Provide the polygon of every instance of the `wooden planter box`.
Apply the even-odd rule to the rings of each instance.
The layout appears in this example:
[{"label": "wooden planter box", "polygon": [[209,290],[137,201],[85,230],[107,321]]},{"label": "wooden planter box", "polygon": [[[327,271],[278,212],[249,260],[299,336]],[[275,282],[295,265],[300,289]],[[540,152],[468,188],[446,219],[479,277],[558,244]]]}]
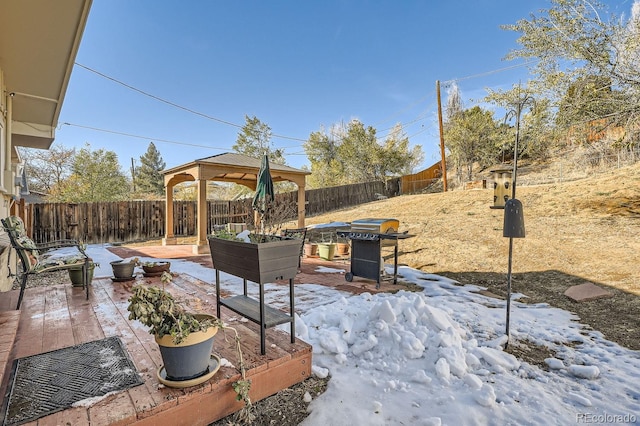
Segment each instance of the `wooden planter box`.
[{"label": "wooden planter box", "polygon": [[249,243],[229,240],[213,237],[208,238],[214,269],[228,273],[256,283],[262,284],[279,280],[294,279],[298,271],[299,257],[303,241],[299,239],[280,238],[276,241],[261,243]]},{"label": "wooden planter box", "polygon": [[[284,323],[290,323],[291,342],[295,343],[294,298],[294,286],[293,281],[298,271],[299,259],[303,240],[278,236],[278,240],[264,243],[249,243],[218,238],[210,236],[208,238],[216,279],[217,317],[221,317],[220,307],[224,306],[252,321],[260,325],[261,335],[261,354],[264,355],[266,350],[265,339],[265,329]],[[290,301],[289,312],[283,312],[267,305],[264,300],[264,284],[277,280],[289,280]],[[243,289],[243,294],[225,298],[221,298],[220,280],[220,271],[242,278],[244,282]],[[259,296],[257,300],[248,296],[247,287],[247,280],[258,284],[259,290]]]}]

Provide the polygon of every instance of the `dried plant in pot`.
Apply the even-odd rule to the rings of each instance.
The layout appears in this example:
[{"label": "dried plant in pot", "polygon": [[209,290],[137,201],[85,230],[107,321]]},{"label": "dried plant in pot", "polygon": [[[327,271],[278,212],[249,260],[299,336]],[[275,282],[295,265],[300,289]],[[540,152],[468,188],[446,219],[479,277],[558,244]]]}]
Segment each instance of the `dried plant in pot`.
[{"label": "dried plant in pot", "polygon": [[163,288],[138,285],[133,287],[128,307],[129,319],[139,321],[149,328],[149,332],[154,335],[162,356],[167,380],[178,381],[190,380],[206,374],[209,368],[214,337],[218,330],[219,322],[215,316],[204,314],[196,314],[188,312],[179,304],[175,300],[172,295]]},{"label": "dried plant in pot", "polygon": [[164,271],[161,277],[162,287],[137,285],[132,288],[132,294],[128,300],[129,319],[139,321],[149,329],[159,347],[164,364],[158,371],[158,376],[161,380],[160,370],[164,367],[167,380],[160,381],[167,386],[183,387],[200,383],[199,378],[207,380],[215,374],[207,371],[211,366],[214,338],[219,329],[229,329],[235,333],[236,347],[242,378],[232,385],[238,395],[237,400],[245,400],[245,415],[252,416],[249,412],[252,407],[248,393],[251,383],[246,378],[239,337],[236,330],[223,324],[221,320],[213,315],[188,312],[164,287],[174,278],[170,273]]}]

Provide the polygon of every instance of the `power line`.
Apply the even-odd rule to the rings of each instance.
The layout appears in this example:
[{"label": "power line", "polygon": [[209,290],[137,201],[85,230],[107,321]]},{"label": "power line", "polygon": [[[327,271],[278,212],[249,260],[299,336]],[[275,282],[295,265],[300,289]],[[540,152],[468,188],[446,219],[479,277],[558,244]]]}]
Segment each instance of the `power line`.
[{"label": "power line", "polygon": [[[241,125],[217,118],[204,113],[202,113],[167,100],[142,90],[123,82],[82,64],[75,62],[74,64],[104,78],[150,98],[196,115],[224,124],[238,128],[243,128],[243,125]],[[284,139],[300,141],[304,142],[307,139],[304,139],[286,136],[273,133],[271,136],[274,137]]]},{"label": "power line", "polygon": [[[243,125],[236,124],[192,109],[167,100],[137,88],[133,86],[75,61],[74,64],[101,77],[148,97],[171,106],[207,119],[237,128],[243,128]],[[116,131],[69,123],[62,123],[66,125],[107,133],[147,140],[194,147],[222,150],[226,150],[226,148],[218,148],[202,145],[148,137]],[[443,83],[448,83],[485,76],[528,65],[536,61],[529,61],[523,63],[482,73],[445,81]],[[429,97],[431,92],[423,97],[379,122],[382,123],[388,121],[393,117],[419,104]],[[307,139],[293,137],[272,133],[271,137],[302,142],[307,142]],[[400,123],[404,129],[412,124],[427,118],[427,114],[422,114],[414,119],[405,123]],[[390,135],[395,126],[390,128],[382,130],[381,132],[390,132],[385,136],[380,136],[375,139],[382,140]],[[422,130],[411,136],[424,132]]]},{"label": "power line", "polygon": [[[175,103],[137,88],[124,82],[85,65],[75,62],[76,65],[99,76],[150,98],[190,113],[194,114],[207,119],[238,128],[242,128],[244,126],[224,120],[223,120]],[[388,121],[393,117],[407,110],[412,108],[422,102],[430,96],[431,92],[404,108],[382,120],[381,123]],[[272,133],[271,137],[302,142],[307,142],[307,139],[304,139]],[[401,123],[404,128],[426,117],[427,116],[418,116],[418,117],[406,123]],[[385,129],[380,132],[392,131],[395,126],[388,129]],[[98,131],[109,132],[103,129],[93,129]],[[116,134],[126,135],[126,134],[118,132],[112,132]],[[139,138],[147,139],[144,136]],[[382,136],[376,139],[382,139]],[[167,143],[176,143],[172,141]]]},{"label": "power line", "polygon": [[[66,122],[59,124],[63,125],[85,129],[99,132],[118,135],[128,137],[139,139],[151,142],[157,142],[177,145],[208,149],[226,152],[230,150],[227,148],[221,148],[204,145],[158,138],[150,137],[112,130],[98,128],[89,126]],[[303,152],[301,153],[286,153],[285,156],[292,156],[307,155]],[[300,145],[296,145],[297,146],[281,147],[282,148],[296,148]]]},{"label": "power line", "polygon": [[475,78],[482,77],[517,68],[529,65],[533,63],[537,62],[537,60],[533,60],[531,61],[527,61],[523,63],[510,66],[477,74],[471,75],[464,77],[447,80],[442,82],[444,84],[449,84],[454,82],[466,80]]},{"label": "power line", "polygon": [[160,142],[178,145],[195,147],[200,148],[204,148],[216,150],[227,151],[229,148],[218,148],[205,145],[196,144],[176,141],[158,138],[154,138],[128,133],[104,129],[88,126],[66,122],[61,124],[64,125],[81,128],[95,131],[129,137],[146,140],[152,142]]}]

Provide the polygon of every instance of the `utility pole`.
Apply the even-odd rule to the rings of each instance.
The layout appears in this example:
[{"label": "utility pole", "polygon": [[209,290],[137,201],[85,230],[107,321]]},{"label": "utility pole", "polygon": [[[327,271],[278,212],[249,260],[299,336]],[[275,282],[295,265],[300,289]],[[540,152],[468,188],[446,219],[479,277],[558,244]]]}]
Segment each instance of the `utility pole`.
[{"label": "utility pole", "polygon": [[135,172],[134,159],[132,156],[131,161],[131,170],[132,182],[133,190],[134,194],[136,192],[135,177]]},{"label": "utility pole", "polygon": [[440,82],[438,79],[436,82],[437,99],[438,109],[439,126],[440,140],[441,162],[442,175],[443,183],[443,192],[447,192],[447,180],[445,151],[443,129],[442,108],[441,103]]}]

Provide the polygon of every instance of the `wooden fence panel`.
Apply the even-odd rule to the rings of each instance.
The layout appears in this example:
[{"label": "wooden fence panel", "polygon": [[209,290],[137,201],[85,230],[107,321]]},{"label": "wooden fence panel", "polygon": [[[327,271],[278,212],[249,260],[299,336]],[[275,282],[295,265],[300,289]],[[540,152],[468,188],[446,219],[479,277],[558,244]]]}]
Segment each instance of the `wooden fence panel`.
[{"label": "wooden fence panel", "polygon": [[[25,219],[34,225],[29,230],[35,242],[41,243],[61,239],[75,239],[89,243],[130,242],[162,238],[165,234],[165,216],[166,206],[164,200],[87,203],[40,203],[31,205],[29,209],[31,217]],[[306,190],[305,216],[311,216],[376,200],[381,195],[388,195],[384,182],[371,182],[358,184],[311,190]],[[207,233],[211,233],[213,226],[228,223],[247,222],[251,214],[251,198],[230,201],[207,201]],[[174,201],[174,236],[194,236],[197,231],[197,205],[195,201]],[[297,191],[275,195],[277,201],[295,205],[297,201]],[[292,209],[291,220],[295,220],[297,213],[296,209]]]},{"label": "wooden fence panel", "polygon": [[439,180],[442,176],[441,167],[441,163],[436,163],[430,167],[415,174],[402,176],[401,179],[402,194],[408,194],[418,192],[428,187]]}]

